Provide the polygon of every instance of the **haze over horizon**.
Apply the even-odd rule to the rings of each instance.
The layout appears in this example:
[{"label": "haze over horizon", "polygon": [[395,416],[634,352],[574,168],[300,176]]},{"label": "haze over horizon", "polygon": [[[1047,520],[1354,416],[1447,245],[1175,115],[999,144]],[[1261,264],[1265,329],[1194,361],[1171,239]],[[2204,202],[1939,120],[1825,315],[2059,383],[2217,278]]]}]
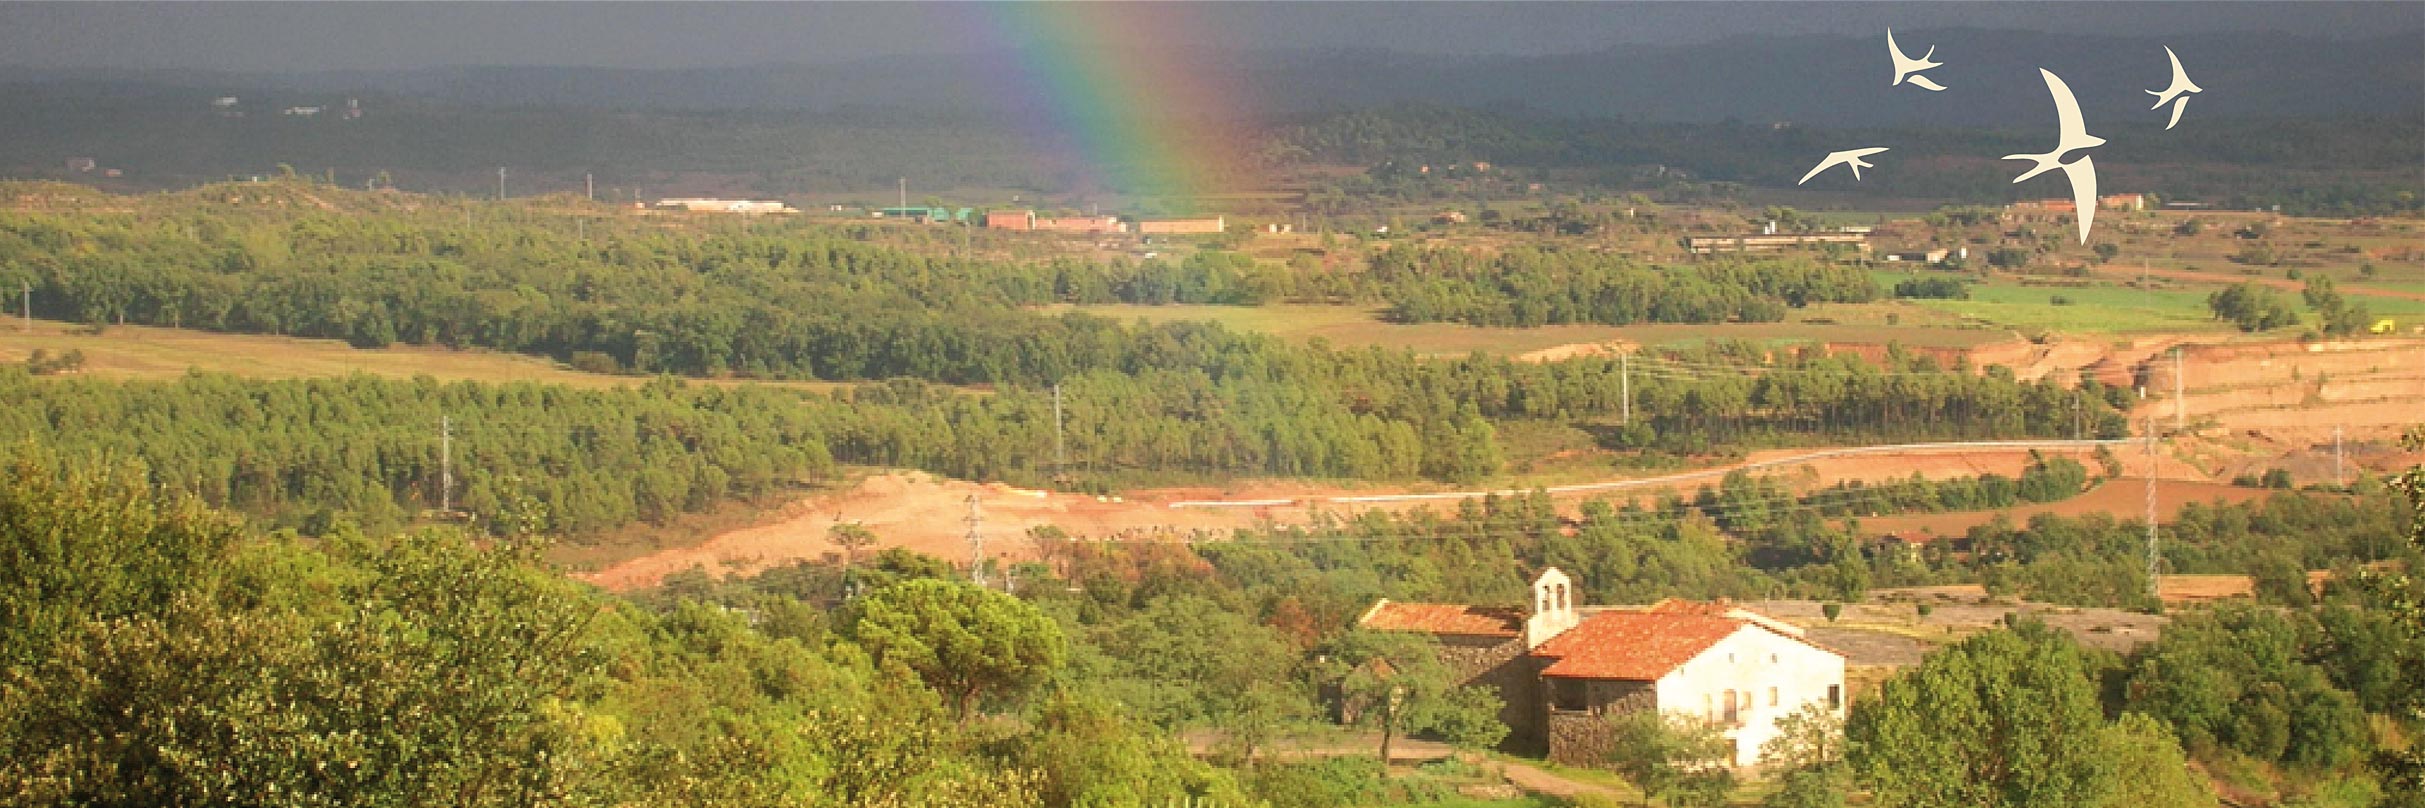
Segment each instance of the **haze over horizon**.
[{"label": "haze over horizon", "polygon": [[[1976,28],[2070,35],[2147,36],[2262,32],[2334,39],[2363,39],[2425,29],[2425,3],[1848,3],[1822,2],[1590,3],[1111,3],[1090,5],[774,3],[280,3],[216,2],[91,3],[13,2],[0,7],[0,66],[40,70],[187,70],[276,73],[411,70],[463,66],[526,66],[673,69],[833,63],[896,56],[984,55],[1085,42],[1235,51],[1368,49],[1443,56],[1539,56],[1593,52],[1630,45],[1686,45],[1748,35],[1863,35],[1886,29]],[[1068,37],[1073,26],[1118,36]]]}]

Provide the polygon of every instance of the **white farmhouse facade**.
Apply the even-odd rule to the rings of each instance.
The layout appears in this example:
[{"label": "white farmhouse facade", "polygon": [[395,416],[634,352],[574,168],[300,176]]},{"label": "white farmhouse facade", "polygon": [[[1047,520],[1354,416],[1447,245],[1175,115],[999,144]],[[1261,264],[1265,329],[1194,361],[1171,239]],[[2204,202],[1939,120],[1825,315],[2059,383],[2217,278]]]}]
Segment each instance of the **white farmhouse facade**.
[{"label": "white farmhouse facade", "polygon": [[1818,703],[1840,717],[1844,708],[1845,663],[1842,656],[1756,625],[1744,622],[1737,630],[1654,682],[1657,706],[1662,713],[1688,715],[1717,725],[1734,744],[1736,766],[1756,764],[1763,745],[1778,734],[1777,721],[1809,705]]},{"label": "white farmhouse facade", "polygon": [[1559,762],[1591,766],[1605,757],[1611,738],[1609,716],[1646,710],[1698,719],[1719,727],[1733,745],[1733,765],[1757,764],[1761,747],[1778,734],[1777,721],[1814,703],[1841,717],[1847,700],[1844,656],[1810,641],[1801,628],[1728,604],[1669,600],[1638,607],[1579,607],[1569,577],[1552,567],[1534,580],[1530,602],[1522,609],[1379,602],[1358,623],[1369,629],[1429,633],[1441,639],[1443,657],[1461,671],[1467,683],[1497,688],[1507,706],[1500,716],[1509,724],[1511,750],[1542,754]]}]

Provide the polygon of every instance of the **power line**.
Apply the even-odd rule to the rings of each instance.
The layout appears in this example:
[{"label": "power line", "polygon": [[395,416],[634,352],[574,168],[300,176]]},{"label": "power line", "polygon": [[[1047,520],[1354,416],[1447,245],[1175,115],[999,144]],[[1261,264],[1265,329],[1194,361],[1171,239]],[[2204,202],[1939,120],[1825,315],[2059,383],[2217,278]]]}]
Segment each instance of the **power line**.
[{"label": "power line", "polygon": [[2157,486],[2156,481],[2158,461],[2157,446],[2158,437],[2154,415],[2149,415],[2146,421],[2147,434],[2146,439],[2148,466],[2146,477],[2145,499],[2147,536],[2147,554],[2146,565],[2150,597],[2160,601],[2159,552],[2157,518]]},{"label": "power line", "polygon": [[453,477],[451,469],[451,417],[441,415],[441,474],[439,483],[441,504],[440,511],[442,516],[451,516],[451,491],[453,487]]},{"label": "power line", "polygon": [[980,587],[985,586],[985,557],[983,547],[983,536],[981,531],[982,517],[978,495],[972,493],[966,497],[968,512],[964,520],[967,525],[966,539],[971,549],[972,559],[970,570],[972,583]]}]

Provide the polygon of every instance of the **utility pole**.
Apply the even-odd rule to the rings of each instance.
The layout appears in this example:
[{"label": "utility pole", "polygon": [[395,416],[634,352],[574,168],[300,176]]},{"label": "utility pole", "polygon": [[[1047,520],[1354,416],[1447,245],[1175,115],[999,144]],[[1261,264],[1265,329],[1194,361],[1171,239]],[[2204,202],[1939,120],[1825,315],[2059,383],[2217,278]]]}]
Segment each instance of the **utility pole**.
[{"label": "utility pole", "polygon": [[2175,387],[2176,433],[2185,432],[2185,378],[2183,368],[2183,353],[2181,348],[2177,346],[2173,349]]},{"label": "utility pole", "polygon": [[585,173],[585,195],[588,201],[595,201],[594,173]]},{"label": "utility pole", "polygon": [[2335,473],[2336,487],[2342,487],[2346,486],[2344,471],[2345,467],[2344,431],[2342,426],[2336,425],[2334,429],[2335,463]]},{"label": "utility pole", "polygon": [[499,167],[497,171],[498,177],[498,185],[499,189],[497,198],[502,202],[506,197],[506,185],[507,169],[504,167]]},{"label": "utility pole", "polygon": [[981,588],[985,585],[984,566],[985,559],[981,529],[982,518],[978,496],[970,493],[965,500],[969,511],[964,519],[967,526],[966,538],[971,550],[972,558],[970,573],[972,582]]},{"label": "utility pole", "polygon": [[899,179],[899,199],[898,208],[905,209],[908,207],[906,201],[906,178],[903,177]]},{"label": "utility pole", "polygon": [[2160,601],[2159,554],[2157,518],[2157,494],[2156,477],[2158,461],[2157,446],[2157,434],[2154,417],[2150,415],[2146,420],[2148,469],[2146,476],[2145,498],[2147,537],[2147,576],[2150,596]]},{"label": "utility pole", "polygon": [[451,417],[441,415],[441,470],[440,483],[441,505],[440,510],[441,518],[451,518],[451,490],[453,483],[451,468]]},{"label": "utility pole", "polygon": [[21,281],[22,309],[24,321],[24,330],[28,333],[32,333],[33,327],[30,306],[30,282]]},{"label": "utility pole", "polygon": [[1630,353],[1620,354],[1621,384],[1623,422],[1628,427],[1631,423],[1630,364]]}]

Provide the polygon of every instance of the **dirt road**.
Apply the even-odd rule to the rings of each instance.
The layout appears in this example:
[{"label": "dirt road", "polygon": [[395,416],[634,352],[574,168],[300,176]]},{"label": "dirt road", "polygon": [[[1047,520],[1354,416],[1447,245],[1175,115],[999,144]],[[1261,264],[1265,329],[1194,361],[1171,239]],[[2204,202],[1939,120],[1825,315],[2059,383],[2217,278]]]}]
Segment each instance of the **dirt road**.
[{"label": "dirt road", "polygon": [[[878,548],[899,546],[942,558],[967,559],[977,550],[967,540],[970,497],[978,503],[984,556],[1006,564],[1035,558],[1027,531],[1050,524],[1076,537],[1114,541],[1180,541],[1223,538],[1236,529],[1272,524],[1298,524],[1375,509],[1390,511],[1452,507],[1457,500],[1484,496],[1494,491],[1368,491],[1288,482],[1245,482],[1225,488],[1161,489],[1105,498],[945,479],[916,471],[872,474],[847,491],[802,499],[769,523],[723,533],[695,546],[670,548],[586,575],[589,581],[617,591],[653,586],[667,575],[699,566],[715,574],[749,574],[798,560],[823,558],[839,551],[825,539],[833,525],[857,521],[879,536]],[[1993,473],[2016,477],[2034,452],[2085,458],[2105,444],[2092,441],[2027,441],[1972,444],[1925,444],[1756,453],[1742,463],[1683,473],[1547,488],[1561,502],[1694,489],[1739,469],[1780,476],[1797,488],[1856,479],[1874,483],[1906,479],[1916,472],[1933,479]],[[2170,473],[2193,474],[2194,469],[2167,467]]]}]

